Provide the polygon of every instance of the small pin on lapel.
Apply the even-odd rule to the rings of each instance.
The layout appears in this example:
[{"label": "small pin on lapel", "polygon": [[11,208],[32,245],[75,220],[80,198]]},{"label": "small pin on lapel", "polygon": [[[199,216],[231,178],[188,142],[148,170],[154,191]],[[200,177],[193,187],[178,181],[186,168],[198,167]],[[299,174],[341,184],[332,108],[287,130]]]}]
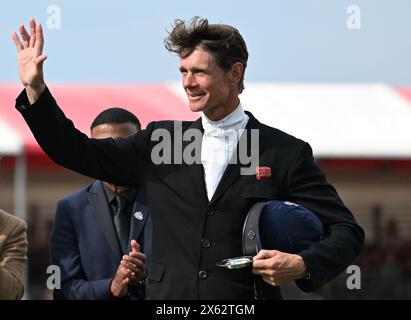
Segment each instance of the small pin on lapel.
[{"label": "small pin on lapel", "polygon": [[144,217],[142,212],[140,211],[138,211],[134,213],[134,217],[138,220],[143,220]]}]

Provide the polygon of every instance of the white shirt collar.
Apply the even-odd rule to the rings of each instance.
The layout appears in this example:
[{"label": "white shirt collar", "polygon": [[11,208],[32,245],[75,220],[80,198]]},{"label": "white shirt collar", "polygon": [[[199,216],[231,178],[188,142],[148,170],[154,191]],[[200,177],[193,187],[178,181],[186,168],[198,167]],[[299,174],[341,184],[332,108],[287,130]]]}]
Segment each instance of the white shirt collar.
[{"label": "white shirt collar", "polygon": [[215,129],[221,129],[225,130],[230,129],[239,129],[244,120],[248,118],[243,109],[243,108],[240,102],[235,110],[224,118],[220,120],[216,121],[211,120],[202,112],[202,125],[205,132]]}]

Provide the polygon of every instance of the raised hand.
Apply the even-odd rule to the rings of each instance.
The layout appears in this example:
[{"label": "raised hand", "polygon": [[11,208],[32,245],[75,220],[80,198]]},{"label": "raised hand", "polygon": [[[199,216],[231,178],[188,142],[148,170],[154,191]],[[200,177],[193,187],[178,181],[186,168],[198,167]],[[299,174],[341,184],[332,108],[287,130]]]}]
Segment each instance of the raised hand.
[{"label": "raised hand", "polygon": [[30,31],[30,35],[22,24],[19,28],[19,30],[22,42],[16,32],[13,31],[12,38],[18,52],[18,66],[19,74],[22,84],[25,86],[30,103],[33,104],[45,89],[45,85],[43,73],[43,64],[47,57],[42,54],[44,43],[44,39],[41,24],[36,24],[35,20],[32,17],[29,21]]}]

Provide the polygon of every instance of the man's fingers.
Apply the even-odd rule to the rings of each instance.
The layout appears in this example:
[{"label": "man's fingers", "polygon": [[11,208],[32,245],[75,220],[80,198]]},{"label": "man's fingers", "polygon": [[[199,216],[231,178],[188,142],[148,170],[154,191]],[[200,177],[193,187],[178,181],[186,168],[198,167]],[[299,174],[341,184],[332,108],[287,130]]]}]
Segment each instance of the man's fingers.
[{"label": "man's fingers", "polygon": [[267,259],[271,258],[277,254],[279,252],[276,250],[260,250],[257,255],[254,258],[253,257],[254,261],[263,259]]},{"label": "man's fingers", "polygon": [[27,48],[29,45],[30,37],[23,24],[19,27],[19,31],[21,36],[23,40],[24,46],[24,48]]},{"label": "man's fingers", "polygon": [[272,269],[272,265],[271,261],[267,260],[258,260],[253,262],[253,266],[252,271],[254,274],[263,275],[270,275],[275,271]]},{"label": "man's fingers", "polygon": [[12,39],[19,53],[24,48],[22,43],[21,43],[20,39],[15,31],[14,33],[13,31],[12,35]]},{"label": "man's fingers", "polygon": [[131,240],[131,245],[133,253],[134,252],[139,252],[140,250],[140,246],[137,242],[136,240]]},{"label": "man's fingers", "polygon": [[263,281],[272,286],[276,286],[280,285],[277,280],[271,277],[263,277],[263,279],[262,277]]},{"label": "man's fingers", "polygon": [[29,41],[30,39],[30,37],[24,25],[20,25],[19,27],[19,31],[21,36],[24,42],[25,41]]},{"label": "man's fingers", "polygon": [[138,279],[135,274],[136,273],[131,273],[128,278],[130,281],[130,282],[133,281],[133,282],[137,280]]},{"label": "man's fingers", "polygon": [[121,278],[124,278],[129,276],[130,274],[131,276],[132,271],[126,266],[122,264],[121,263],[120,270]]},{"label": "man's fingers", "polygon": [[36,59],[35,57],[35,62],[37,66],[41,66],[47,58],[47,56],[45,55],[42,55],[38,56]]},{"label": "man's fingers", "polygon": [[123,287],[127,286],[129,282],[129,278],[126,277],[126,278],[122,280],[121,285]]},{"label": "man's fingers", "polygon": [[254,261],[253,262],[253,269],[262,269],[267,268],[267,261],[265,260],[256,260]]},{"label": "man's fingers", "polygon": [[252,274],[259,275],[265,277],[270,277],[277,273],[276,272],[265,268],[263,269],[255,269],[253,268],[252,272],[254,273]]},{"label": "man's fingers", "polygon": [[32,35],[35,31],[36,25],[36,23],[34,18],[30,18],[29,20],[29,24],[31,33]]},{"label": "man's fingers", "polygon": [[277,269],[277,264],[275,260],[275,259],[269,258],[267,258],[263,259],[254,260],[253,263],[252,273],[264,276],[269,275],[271,276]]},{"label": "man's fingers", "polygon": [[128,276],[132,273],[139,274],[143,274],[145,271],[145,266],[144,262],[139,259],[128,256],[123,256],[123,258],[121,261],[120,266],[127,269],[127,272]]},{"label": "man's fingers", "polygon": [[142,265],[141,261],[132,261],[123,259],[121,262],[121,265],[127,268],[132,269],[136,268],[137,266],[139,267],[143,266]]},{"label": "man's fingers", "polygon": [[256,256],[254,259],[253,264],[253,269],[272,269],[273,266],[275,266],[275,257],[274,260],[272,255],[268,256],[263,253],[261,257]]},{"label": "man's fingers", "polygon": [[[144,266],[144,260],[142,260],[142,259],[130,256],[124,256],[122,260],[123,261],[134,265],[138,267]],[[142,253],[141,256],[143,256]]]},{"label": "man's fingers", "polygon": [[36,24],[34,18],[32,18],[29,20],[30,32],[30,39],[29,46],[33,48],[35,43],[36,35],[35,28],[36,30]]},{"label": "man's fingers", "polygon": [[35,42],[36,36],[35,38],[35,33],[33,33],[32,35],[31,33],[29,44],[28,46],[31,48],[34,48]]},{"label": "man's fingers", "polygon": [[124,261],[122,261],[121,264],[122,268],[125,268],[128,276],[131,273],[140,273],[144,271],[144,265],[140,266],[135,265]]},{"label": "man's fingers", "polygon": [[40,23],[37,23],[35,27],[35,37],[36,41],[35,42],[34,47],[38,55],[41,55],[43,50],[44,42],[43,32],[42,27]]},{"label": "man's fingers", "polygon": [[264,271],[263,269],[259,269],[253,268],[252,271],[252,273],[256,275],[260,275],[262,276]]},{"label": "man's fingers", "polygon": [[[21,36],[22,42],[16,32],[12,33],[12,38],[18,51],[20,51],[25,48],[32,47],[32,48],[36,47],[37,51],[37,55],[41,55],[43,47],[44,41],[41,25],[36,23],[32,17],[29,21],[30,31],[30,35],[27,31],[24,25],[19,25],[19,32]],[[41,61],[43,63],[45,59]],[[39,41],[35,40],[39,39]]]},{"label": "man's fingers", "polygon": [[145,255],[140,252],[136,252],[132,251],[129,255],[130,257],[138,259],[144,262],[145,262],[146,258]]},{"label": "man's fingers", "polygon": [[128,265],[126,262],[122,261],[121,265],[124,270],[125,270],[124,275],[132,280],[136,279],[137,278],[141,278],[141,276],[145,274],[145,270],[144,267],[140,268],[138,268],[134,266]]}]

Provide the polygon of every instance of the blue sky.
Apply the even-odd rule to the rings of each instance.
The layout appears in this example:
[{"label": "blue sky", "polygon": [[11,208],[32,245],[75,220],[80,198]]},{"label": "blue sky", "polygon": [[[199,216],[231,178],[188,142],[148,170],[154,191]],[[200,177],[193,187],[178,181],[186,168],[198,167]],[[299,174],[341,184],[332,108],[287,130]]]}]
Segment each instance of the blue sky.
[{"label": "blue sky", "polygon": [[[22,23],[27,23],[29,17],[33,16],[45,25],[46,46],[44,51],[48,56],[45,67],[46,81],[57,83],[87,83],[91,82],[106,83],[129,83],[179,81],[178,58],[170,54],[164,49],[163,40],[174,19],[179,18],[186,19],[196,15],[208,18],[210,22],[232,24],[238,28],[246,40],[250,55],[246,79],[251,81],[302,82],[383,82],[391,84],[411,85],[411,43],[410,39],[411,21],[411,0],[287,0],[277,1],[247,0],[167,1],[163,0],[141,1],[86,0],[82,1],[59,0],[55,1],[40,0],[32,1],[0,1],[0,82],[18,82],[15,48],[10,39],[10,34]],[[349,5],[358,5],[361,11],[361,30],[349,30],[346,25],[349,15],[346,11]],[[47,29],[47,8],[51,5],[57,5],[61,10],[61,30]]]}]

